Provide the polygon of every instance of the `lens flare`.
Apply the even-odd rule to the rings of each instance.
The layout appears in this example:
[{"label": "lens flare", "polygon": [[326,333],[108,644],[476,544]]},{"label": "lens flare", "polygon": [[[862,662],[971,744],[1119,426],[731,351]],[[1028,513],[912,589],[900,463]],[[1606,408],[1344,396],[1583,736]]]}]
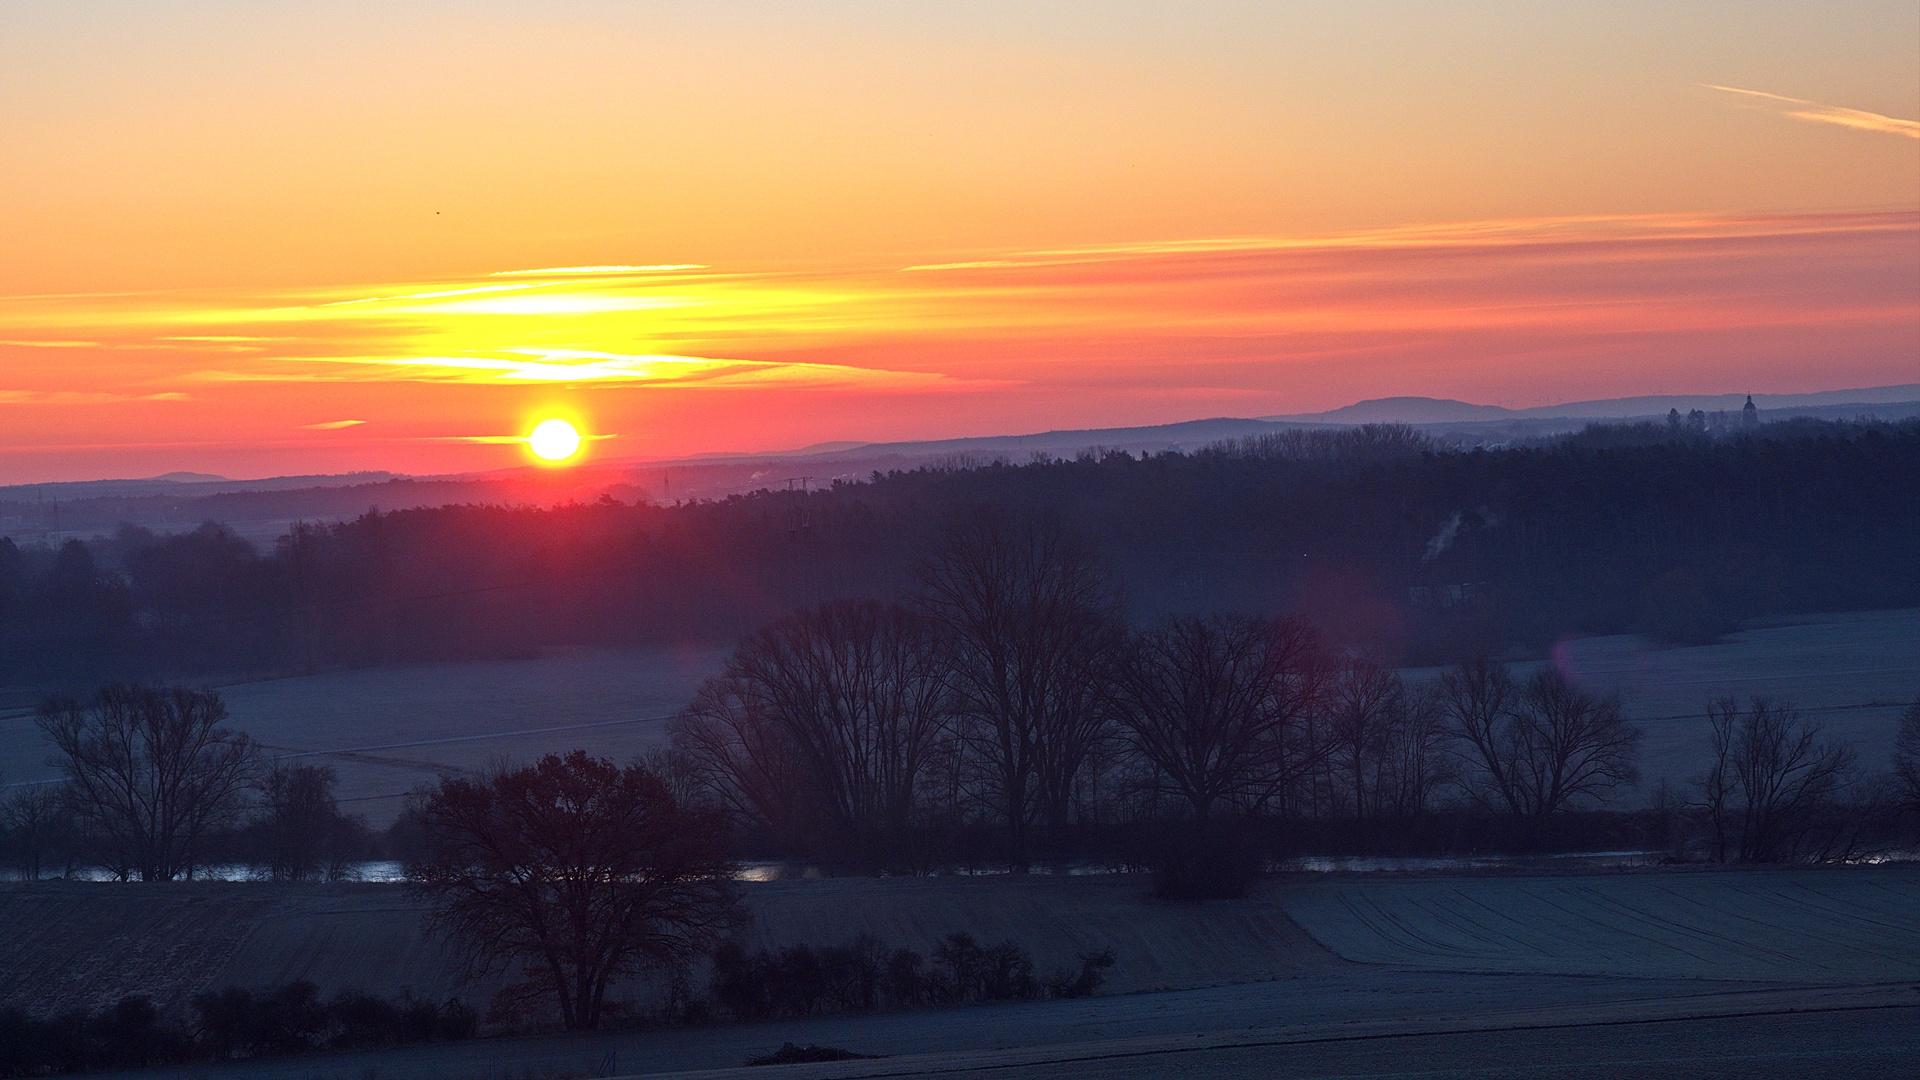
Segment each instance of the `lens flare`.
[{"label": "lens flare", "polygon": [[546,461],[559,462],[572,457],[579,449],[582,439],[577,430],[567,421],[555,418],[542,421],[533,429],[528,438],[529,449],[538,457]]}]

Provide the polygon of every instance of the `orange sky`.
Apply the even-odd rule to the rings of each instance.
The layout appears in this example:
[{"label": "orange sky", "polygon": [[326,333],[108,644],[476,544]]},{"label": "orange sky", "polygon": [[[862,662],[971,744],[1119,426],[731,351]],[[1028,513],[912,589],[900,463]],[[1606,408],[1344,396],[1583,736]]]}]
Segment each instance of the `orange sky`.
[{"label": "orange sky", "polygon": [[1920,14],[1911,5],[915,4],[417,4],[67,3],[0,7],[0,483],[198,470],[240,476],[371,468],[418,472],[493,468],[523,459],[510,439],[549,413],[575,418],[598,456],[642,457],[1319,410],[1367,397],[1424,394],[1515,405],[1646,393],[1791,392],[1920,380]]}]

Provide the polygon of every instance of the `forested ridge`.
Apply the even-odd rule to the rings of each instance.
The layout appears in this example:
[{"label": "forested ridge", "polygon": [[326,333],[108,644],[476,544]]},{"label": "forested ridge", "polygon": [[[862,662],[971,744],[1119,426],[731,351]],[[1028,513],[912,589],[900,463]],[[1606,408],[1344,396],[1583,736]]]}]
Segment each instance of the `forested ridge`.
[{"label": "forested ridge", "polygon": [[262,551],[215,523],[169,537],[126,526],[110,537],[49,547],[0,540],[0,679],[16,686],[82,685],[107,677],[196,678],[291,673],[413,660],[521,656],[547,646],[730,642],[797,607],[843,597],[893,598],[910,590],[928,550],[951,525],[988,504],[1047,516],[1083,540],[1105,564],[1136,622],[1176,613],[1233,611],[1305,617],[1332,640],[1388,663],[1447,661],[1492,650],[1537,651],[1562,635],[1643,630],[1675,640],[1709,640],[1747,616],[1920,605],[1920,425],[1790,421],[1712,435],[1676,425],[1601,426],[1540,445],[1463,452],[1443,449],[1404,427],[1287,434],[1181,454],[1088,453],[1074,460],[949,465],[879,476],[810,493],[768,492],[675,507],[603,501],[545,509],[465,505],[364,515],[342,523],[303,525]]}]

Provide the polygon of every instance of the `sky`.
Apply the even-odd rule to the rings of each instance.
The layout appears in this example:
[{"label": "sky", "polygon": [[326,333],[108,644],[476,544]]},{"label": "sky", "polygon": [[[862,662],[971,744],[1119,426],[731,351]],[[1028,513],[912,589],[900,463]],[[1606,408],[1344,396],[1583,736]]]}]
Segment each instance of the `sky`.
[{"label": "sky", "polygon": [[521,465],[534,422],[563,416],[590,436],[583,457],[609,460],[1320,411],[1374,396],[1425,395],[1513,406],[1660,393],[1791,393],[1920,381],[1920,4],[1900,3],[932,3],[126,2],[12,0],[0,8],[0,484],[200,471],[238,477],[374,469],[430,474]]}]

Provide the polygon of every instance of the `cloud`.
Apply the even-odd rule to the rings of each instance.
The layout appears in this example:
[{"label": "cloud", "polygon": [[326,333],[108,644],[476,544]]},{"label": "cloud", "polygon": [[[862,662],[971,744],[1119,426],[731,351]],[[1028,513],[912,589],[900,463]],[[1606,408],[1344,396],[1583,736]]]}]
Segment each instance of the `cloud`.
[{"label": "cloud", "polygon": [[1830,105],[1758,91],[1711,84],[1699,84],[1706,88],[1773,104],[1782,115],[1803,121],[1828,124],[1860,130],[1920,139],[1920,121],[1896,118],[1862,110]]},{"label": "cloud", "polygon": [[8,346],[34,348],[95,348],[100,347],[100,343],[94,341],[76,340],[0,340],[0,345]]},{"label": "cloud", "polygon": [[1251,236],[1142,241],[1016,252],[997,259],[906,266],[902,271],[934,271],[980,269],[1035,269],[1142,260],[1279,255],[1291,253],[1433,249],[1515,248],[1530,245],[1793,235],[1811,232],[1876,231],[1892,227],[1880,220],[1847,220],[1835,215],[1790,215],[1731,217],[1671,213],[1500,219],[1401,226],[1322,236],[1274,237]]},{"label": "cloud", "polygon": [[544,268],[512,270],[495,272],[490,276],[553,276],[641,274],[690,270],[707,269],[706,264],[655,264],[651,265],[600,265]]},{"label": "cloud", "polygon": [[11,390],[0,390],[0,405],[87,405],[146,401],[171,402],[194,400],[189,394],[177,392],[168,392],[140,395],[105,392]]},{"label": "cloud", "polygon": [[533,284],[516,284],[489,285],[384,296],[364,297],[330,302],[318,306],[325,307],[339,307],[407,300],[434,299],[450,297],[524,290],[538,287]]},{"label": "cloud", "polygon": [[1007,260],[982,260],[974,261],[941,263],[913,265],[901,268],[905,271],[932,271],[966,269],[995,268],[1018,266],[1023,264]]},{"label": "cloud", "polygon": [[337,430],[367,424],[366,420],[348,419],[300,425],[302,430]]},{"label": "cloud", "polygon": [[[633,355],[591,351],[528,348],[500,350],[497,355],[277,357],[272,363],[308,367],[304,373],[207,370],[195,377],[216,382],[284,381],[457,383],[464,384],[529,384],[552,383],[676,387],[807,386],[881,390],[969,388],[1016,385],[1005,381],[966,379],[943,374],[821,363],[763,361],[671,355]],[[322,373],[309,365],[328,365],[342,370]],[[344,427],[359,421],[308,426]]]},{"label": "cloud", "polygon": [[[531,437],[526,435],[485,435],[481,436],[424,436],[416,437],[411,441],[428,442],[455,442],[502,445],[511,444],[525,444],[530,442]],[[619,438],[614,434],[589,434],[583,433],[578,436],[584,442],[595,442]]]}]

